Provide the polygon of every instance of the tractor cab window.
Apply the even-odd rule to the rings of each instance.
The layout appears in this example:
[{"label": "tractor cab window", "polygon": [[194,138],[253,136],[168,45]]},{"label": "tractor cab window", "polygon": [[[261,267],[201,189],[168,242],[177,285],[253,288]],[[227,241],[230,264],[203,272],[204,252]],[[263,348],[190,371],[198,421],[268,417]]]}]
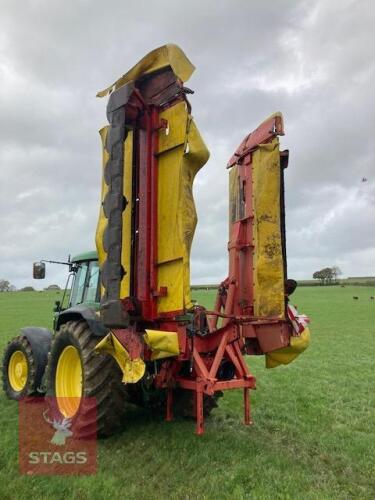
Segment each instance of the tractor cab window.
[{"label": "tractor cab window", "polygon": [[92,261],[89,263],[89,267],[87,280],[87,284],[84,298],[85,302],[97,302],[101,299],[98,299],[98,294],[99,272],[99,265],[97,261]]},{"label": "tractor cab window", "polygon": [[75,277],[73,287],[72,289],[70,302],[72,306],[83,302],[84,298],[85,285],[88,268],[88,262],[83,262],[79,264],[78,270]]}]

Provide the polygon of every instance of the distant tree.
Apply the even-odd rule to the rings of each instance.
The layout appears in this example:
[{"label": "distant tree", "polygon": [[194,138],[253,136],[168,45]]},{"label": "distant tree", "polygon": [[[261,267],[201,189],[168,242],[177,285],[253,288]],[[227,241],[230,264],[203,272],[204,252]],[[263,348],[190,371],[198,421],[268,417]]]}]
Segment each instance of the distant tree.
[{"label": "distant tree", "polygon": [[327,267],[315,272],[313,275],[313,279],[319,279],[321,285],[325,285],[324,284],[328,285],[332,283],[333,276],[333,272],[332,268]]},{"label": "distant tree", "polygon": [[10,291],[10,289],[11,285],[9,281],[4,279],[0,279],[0,292],[6,292]]},{"label": "distant tree", "polygon": [[52,284],[47,287],[43,289],[47,291],[50,290],[61,290],[59,286],[55,284]]},{"label": "distant tree", "polygon": [[330,269],[332,269],[333,278],[336,283],[337,279],[342,273],[341,269],[337,266],[334,266]]},{"label": "distant tree", "polygon": [[31,286],[26,286],[22,288],[21,287],[20,291],[28,292],[35,291],[35,289]]},{"label": "distant tree", "polygon": [[324,283],[327,284],[327,285],[332,283],[333,275],[333,273],[332,268],[327,267],[327,268],[322,269],[321,272],[323,276],[324,280]]},{"label": "distant tree", "polygon": [[322,271],[315,271],[313,275],[313,279],[317,279],[320,280],[320,281],[321,286],[324,282],[324,277],[322,273]]}]

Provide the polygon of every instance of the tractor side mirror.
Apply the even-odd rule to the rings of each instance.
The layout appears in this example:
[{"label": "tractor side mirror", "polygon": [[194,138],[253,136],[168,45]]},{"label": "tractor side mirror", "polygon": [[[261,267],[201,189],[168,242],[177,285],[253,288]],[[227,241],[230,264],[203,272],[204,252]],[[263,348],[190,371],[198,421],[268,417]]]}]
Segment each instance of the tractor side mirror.
[{"label": "tractor side mirror", "polygon": [[44,279],[45,277],[45,263],[43,262],[34,262],[33,265],[33,279]]}]

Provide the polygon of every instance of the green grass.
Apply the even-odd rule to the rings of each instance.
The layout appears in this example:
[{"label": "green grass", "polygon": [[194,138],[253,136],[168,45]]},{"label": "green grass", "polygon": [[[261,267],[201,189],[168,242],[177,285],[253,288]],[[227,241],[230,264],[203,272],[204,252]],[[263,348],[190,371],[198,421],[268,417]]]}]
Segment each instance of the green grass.
[{"label": "green grass", "polygon": [[[99,473],[93,477],[27,477],[18,475],[17,404],[0,395],[0,498],[7,498],[121,498],[177,498],[182,499],[213,498],[298,499],[375,498],[375,303],[368,298],[375,293],[371,287],[304,287],[296,291],[292,301],[311,318],[312,344],[308,350],[289,366],[266,371],[263,358],[248,357],[249,366],[257,378],[258,389],[252,393],[252,414],[255,424],[251,427],[242,426],[242,399],[240,391],[228,391],[222,399],[220,406],[206,422],[206,434],[201,437],[195,436],[193,422],[182,420],[166,423],[141,410],[131,409],[127,419],[127,429],[120,435],[99,443]],[[0,347],[22,327],[31,323],[50,327],[53,302],[60,297],[55,293],[30,293],[0,293]],[[195,291],[194,296],[205,305],[211,308],[215,292]],[[352,299],[353,294],[359,296],[358,302]]]}]

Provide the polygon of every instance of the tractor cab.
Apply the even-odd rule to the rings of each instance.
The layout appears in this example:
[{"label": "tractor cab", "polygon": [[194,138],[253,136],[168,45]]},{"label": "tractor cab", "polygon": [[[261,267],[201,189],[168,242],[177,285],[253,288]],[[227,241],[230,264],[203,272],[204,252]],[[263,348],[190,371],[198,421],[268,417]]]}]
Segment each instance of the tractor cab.
[{"label": "tractor cab", "polygon": [[[71,270],[65,291],[66,295],[70,284],[71,287],[69,299],[65,308],[73,307],[81,304],[85,304],[96,309],[99,307],[100,297],[100,271],[96,251],[91,251],[76,256],[71,260],[72,264]],[[64,308],[64,302],[60,305]]]},{"label": "tractor cab", "polygon": [[[59,326],[73,316],[81,316],[84,318],[88,315],[93,317],[100,306],[100,270],[96,251],[90,251],[74,256],[69,262],[69,274],[66,283],[62,300],[55,303],[53,324],[55,332]],[[95,322],[100,321],[97,317]]]},{"label": "tractor cab", "polygon": [[99,307],[100,299],[100,272],[98,260],[98,256],[96,251],[90,251],[75,256],[71,260],[69,256],[68,262],[45,260],[33,263],[33,275],[34,279],[44,279],[46,274],[46,268],[45,263],[61,264],[69,266],[69,272],[64,291],[62,302],[57,301],[55,311],[59,312],[81,304],[85,304],[96,309]]},{"label": "tractor cab", "polygon": [[61,301],[55,301],[53,325],[55,332],[62,323],[74,317],[82,317],[86,319],[86,316],[95,317],[95,322],[100,322],[99,318],[95,314],[98,310],[100,306],[100,272],[97,253],[95,250],[77,255],[66,262],[46,260],[34,263],[33,268],[33,275],[34,279],[44,279],[46,274],[46,268],[45,263],[61,264],[69,266],[69,272],[65,287],[63,296]]}]

